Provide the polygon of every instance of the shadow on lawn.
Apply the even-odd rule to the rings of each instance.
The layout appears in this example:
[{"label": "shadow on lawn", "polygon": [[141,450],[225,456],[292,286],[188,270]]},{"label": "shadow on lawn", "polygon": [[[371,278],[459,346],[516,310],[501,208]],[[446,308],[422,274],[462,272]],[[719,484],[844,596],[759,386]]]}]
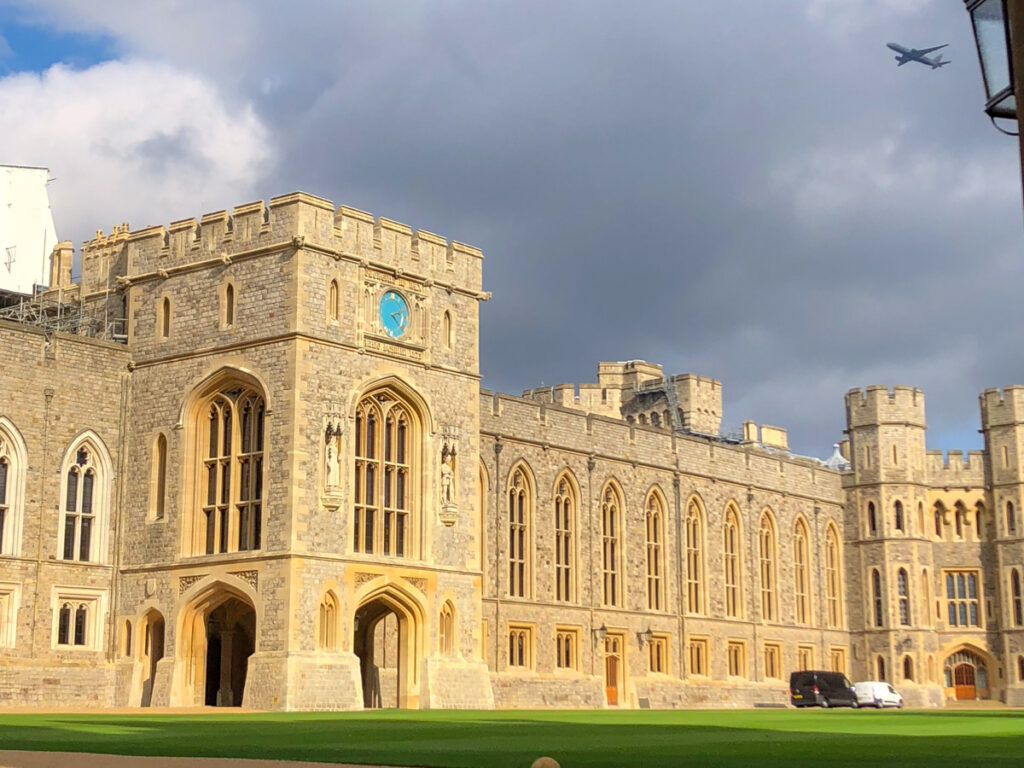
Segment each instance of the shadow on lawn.
[{"label": "shadow on lawn", "polygon": [[[979,766],[1018,759],[1024,748],[1024,712],[914,712],[882,714],[831,713],[669,712],[601,712],[518,713],[422,712],[218,716],[186,715],[112,716],[94,715],[0,716],[0,748],[150,755],[233,757],[464,768],[527,768],[539,754],[553,755],[564,768],[580,766],[600,768],[680,766],[791,766],[808,762],[838,766],[884,763],[905,766]],[[987,718],[1000,732],[989,735],[971,734],[978,718]]]}]

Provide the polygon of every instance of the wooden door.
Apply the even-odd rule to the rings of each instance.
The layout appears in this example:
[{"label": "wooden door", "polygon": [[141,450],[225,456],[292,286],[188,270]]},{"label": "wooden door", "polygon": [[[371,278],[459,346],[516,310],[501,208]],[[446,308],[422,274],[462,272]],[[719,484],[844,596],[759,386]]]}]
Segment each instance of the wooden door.
[{"label": "wooden door", "polygon": [[619,675],[621,646],[619,637],[608,637],[605,641],[605,685],[606,701],[608,705],[618,706]]},{"label": "wooden door", "polygon": [[977,698],[976,680],[974,667],[968,664],[959,664],[954,669],[955,698],[958,700],[970,699],[972,700]]}]

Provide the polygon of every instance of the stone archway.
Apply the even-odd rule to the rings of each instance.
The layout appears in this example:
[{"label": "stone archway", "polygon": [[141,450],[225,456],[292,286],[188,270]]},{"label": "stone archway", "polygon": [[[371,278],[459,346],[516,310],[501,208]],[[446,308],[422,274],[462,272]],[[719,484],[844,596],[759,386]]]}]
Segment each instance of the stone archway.
[{"label": "stone archway", "polygon": [[422,613],[415,601],[393,587],[385,587],[364,598],[355,612],[354,620],[353,650],[359,660],[363,697],[364,708],[418,708],[420,665],[422,657]]},{"label": "stone archway", "polygon": [[993,670],[983,655],[979,654],[971,646],[960,646],[946,657],[943,666],[944,683],[947,698],[957,700],[975,700],[992,698],[992,687],[991,677]]},{"label": "stone archway", "polygon": [[182,611],[179,660],[183,666],[184,677],[181,699],[186,705],[229,706],[243,706],[249,658],[255,651],[257,623],[256,609],[250,598],[241,591],[220,582],[214,582],[195,596]]}]

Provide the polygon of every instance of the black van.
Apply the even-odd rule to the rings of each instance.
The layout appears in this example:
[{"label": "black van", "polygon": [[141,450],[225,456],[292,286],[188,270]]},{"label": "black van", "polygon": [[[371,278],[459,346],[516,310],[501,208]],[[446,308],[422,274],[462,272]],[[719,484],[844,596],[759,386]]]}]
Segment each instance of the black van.
[{"label": "black van", "polygon": [[853,683],[840,672],[810,670],[793,672],[790,679],[791,703],[796,707],[819,706],[826,708],[834,706],[843,706],[858,707],[858,702]]}]

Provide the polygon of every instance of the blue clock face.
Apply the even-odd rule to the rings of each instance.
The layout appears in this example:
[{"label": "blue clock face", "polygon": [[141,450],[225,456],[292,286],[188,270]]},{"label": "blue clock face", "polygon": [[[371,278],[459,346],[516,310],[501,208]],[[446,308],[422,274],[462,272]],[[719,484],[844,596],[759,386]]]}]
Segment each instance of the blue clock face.
[{"label": "blue clock face", "polygon": [[405,333],[409,319],[409,310],[405,297],[393,290],[388,290],[382,295],[379,306],[380,320],[385,331],[391,338],[399,338]]}]

